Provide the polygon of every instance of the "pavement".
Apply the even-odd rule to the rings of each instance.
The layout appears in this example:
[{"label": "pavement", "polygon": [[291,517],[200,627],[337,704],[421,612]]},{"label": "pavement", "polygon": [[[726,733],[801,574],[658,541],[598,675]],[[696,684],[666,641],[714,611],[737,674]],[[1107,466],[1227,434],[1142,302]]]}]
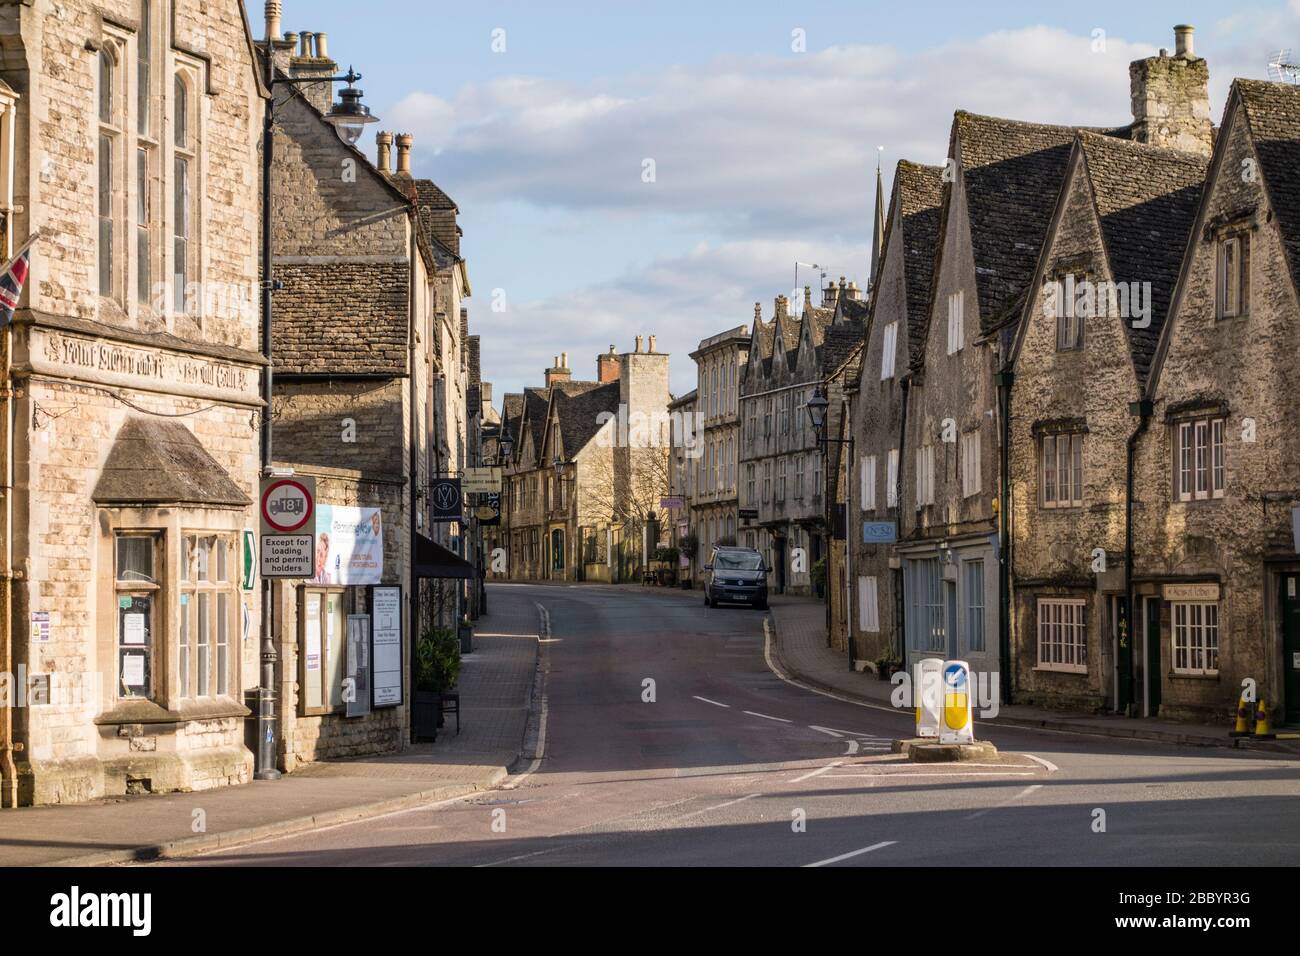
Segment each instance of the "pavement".
[{"label": "pavement", "polygon": [[912,731],[912,714],[797,684],[770,668],[770,618],[746,608],[707,609],[698,591],[591,585],[490,584],[487,591],[495,613],[511,606],[546,609],[540,668],[545,677],[531,755],[500,787],[442,803],[158,862],[160,866],[875,866],[1028,865],[1128,867],[1139,865],[1291,865],[1300,853],[1300,818],[1292,812],[1300,792],[1300,759],[1282,755],[987,723],[978,729],[998,749],[998,756],[956,764],[917,764],[891,752],[891,741]]},{"label": "pavement", "polygon": [[[827,645],[824,604],[815,600],[781,595],[771,600],[773,662],[788,676],[817,689],[866,703],[892,708],[889,697],[895,686],[871,672],[850,671],[845,656]],[[1149,718],[1130,718],[1118,715],[1077,714],[1027,706],[1003,704],[994,718],[977,718],[977,724],[989,723],[1122,738],[1135,738],[1189,746],[1237,747],[1300,755],[1300,746],[1290,742],[1230,738],[1228,725],[1210,725]]]},{"label": "pavement", "polygon": [[513,601],[493,605],[477,624],[473,653],[463,657],[460,681],[462,727],[457,735],[453,716],[435,743],[420,744],[390,756],[318,762],[276,780],[199,791],[98,800],[81,804],[24,808],[0,812],[0,866],[68,865],[93,866],[208,853],[243,843],[376,817],[402,810],[435,804],[499,786],[520,757],[531,707],[538,661],[540,612],[533,602]]}]

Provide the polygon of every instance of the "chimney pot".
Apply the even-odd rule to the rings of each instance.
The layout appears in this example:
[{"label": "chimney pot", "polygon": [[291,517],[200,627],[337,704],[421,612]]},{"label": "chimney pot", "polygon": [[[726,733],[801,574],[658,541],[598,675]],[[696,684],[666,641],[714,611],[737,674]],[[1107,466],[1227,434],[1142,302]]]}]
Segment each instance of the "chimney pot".
[{"label": "chimney pot", "polygon": [[298,34],[294,32],[288,32],[284,34],[284,41],[292,57],[297,47],[298,41]]},{"label": "chimney pot", "polygon": [[281,0],[266,0],[265,7],[265,17],[266,39],[270,41],[277,41],[281,39],[282,6]]},{"label": "chimney pot", "polygon": [[562,352],[560,358],[560,366],[564,368],[568,368],[567,352]]},{"label": "chimney pot", "polygon": [[300,40],[300,47],[299,56],[303,58],[309,58],[313,56],[313,43],[314,37],[312,33],[308,31],[304,31],[299,34]]},{"label": "chimney pot", "polygon": [[396,174],[400,176],[411,176],[410,159],[410,154],[413,141],[413,136],[407,132],[396,136],[397,154],[397,167]]},{"label": "chimney pot", "polygon": [[315,54],[318,59],[328,59],[327,34],[324,32],[319,32],[315,34]]},{"label": "chimney pot", "polygon": [[1194,27],[1187,24],[1182,24],[1174,26],[1175,40],[1175,52],[1177,56],[1194,57],[1194,43],[1193,39]]},{"label": "chimney pot", "polygon": [[648,343],[648,351],[653,354],[656,350],[656,336],[652,334],[649,336]]},{"label": "chimney pot", "polygon": [[637,335],[635,338],[635,353],[641,353],[642,349],[643,341],[643,336]]},{"label": "chimney pot", "polygon": [[386,176],[391,175],[391,147],[393,140],[393,133],[386,131],[381,131],[376,134],[376,142],[378,147],[376,165],[380,172]]}]

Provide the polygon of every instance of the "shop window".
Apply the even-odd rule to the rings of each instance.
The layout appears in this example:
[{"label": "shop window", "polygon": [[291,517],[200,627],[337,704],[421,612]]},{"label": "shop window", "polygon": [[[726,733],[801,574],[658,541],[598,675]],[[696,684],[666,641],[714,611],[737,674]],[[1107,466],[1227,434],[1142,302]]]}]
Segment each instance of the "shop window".
[{"label": "shop window", "polygon": [[232,633],[237,633],[240,607],[235,567],[237,553],[235,540],[232,536],[189,534],[183,537],[180,591],[180,634],[178,642],[179,696],[183,698],[232,695],[233,651]]},{"label": "shop window", "polygon": [[117,675],[116,694],[119,699],[155,699],[153,650],[156,610],[160,605],[161,590],[157,577],[159,537],[153,534],[118,534],[115,539],[116,650]]},{"label": "shop window", "polygon": [[1216,674],[1218,670],[1219,624],[1218,603],[1175,602],[1171,606],[1173,639],[1174,669],[1175,673],[1194,674]]},{"label": "shop window", "polygon": [[343,683],[346,661],[345,657],[346,617],[344,606],[345,589],[301,588],[300,593],[300,693],[299,704],[302,715],[321,715],[331,713],[343,708]]},{"label": "shop window", "polygon": [[1038,624],[1038,667],[1042,669],[1086,673],[1087,661],[1085,601],[1080,599],[1040,599],[1037,604]]}]

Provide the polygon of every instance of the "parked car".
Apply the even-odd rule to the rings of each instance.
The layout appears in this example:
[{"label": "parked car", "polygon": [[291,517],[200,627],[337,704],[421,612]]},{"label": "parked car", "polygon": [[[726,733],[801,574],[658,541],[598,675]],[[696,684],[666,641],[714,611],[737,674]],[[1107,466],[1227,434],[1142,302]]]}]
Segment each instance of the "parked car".
[{"label": "parked car", "polygon": [[707,573],[704,589],[706,606],[715,607],[721,602],[730,603],[746,603],[757,609],[767,609],[768,603],[767,568],[759,551],[751,548],[735,547],[719,547],[714,549],[709,561],[703,568]]}]

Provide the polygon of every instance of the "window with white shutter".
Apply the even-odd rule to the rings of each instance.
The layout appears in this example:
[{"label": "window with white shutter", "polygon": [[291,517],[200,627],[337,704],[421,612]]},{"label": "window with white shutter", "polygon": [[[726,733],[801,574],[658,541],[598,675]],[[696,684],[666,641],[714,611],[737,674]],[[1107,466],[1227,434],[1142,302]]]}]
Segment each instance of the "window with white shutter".
[{"label": "window with white shutter", "polygon": [[980,432],[978,430],[962,436],[961,443],[962,489],[963,497],[968,497],[979,493],[981,489]]},{"label": "window with white shutter", "polygon": [[859,576],[859,629],[863,632],[875,633],[880,631],[878,600],[878,591],[877,578],[873,576]]},{"label": "window with white shutter", "polygon": [[964,345],[964,291],[959,291],[948,295],[948,333],[947,352],[950,356],[961,350]]},{"label": "window with white shutter", "polygon": [[886,325],[883,330],[881,364],[881,381],[892,379],[895,373],[895,360],[897,345],[898,322],[894,321]]},{"label": "window with white shutter", "polygon": [[893,508],[898,506],[898,480],[899,450],[895,448],[889,451],[887,460],[886,495],[887,507]]},{"label": "window with white shutter", "polygon": [[876,455],[862,457],[860,479],[861,484],[860,495],[861,507],[864,512],[876,510]]}]

